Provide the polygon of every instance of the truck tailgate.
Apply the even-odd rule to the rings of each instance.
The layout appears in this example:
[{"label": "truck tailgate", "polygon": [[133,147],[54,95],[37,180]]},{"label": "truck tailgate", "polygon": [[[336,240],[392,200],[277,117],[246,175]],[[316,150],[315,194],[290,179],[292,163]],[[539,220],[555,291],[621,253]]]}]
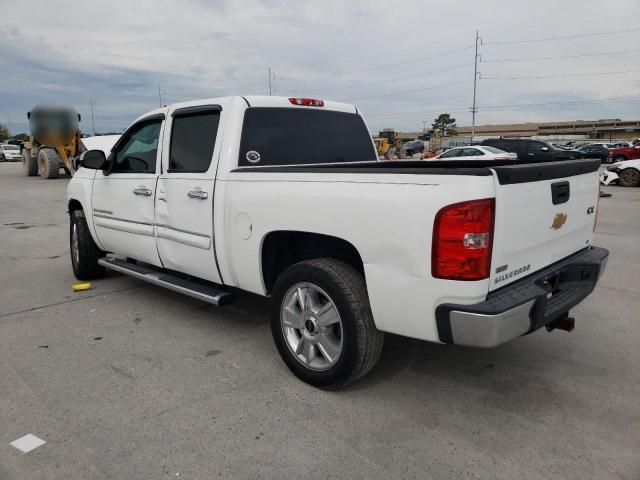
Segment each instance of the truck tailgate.
[{"label": "truck tailgate", "polygon": [[493,167],[496,189],[496,206],[490,290],[495,290],[548,266],[590,245],[592,240],[599,192],[598,177],[599,160],[589,159]]}]

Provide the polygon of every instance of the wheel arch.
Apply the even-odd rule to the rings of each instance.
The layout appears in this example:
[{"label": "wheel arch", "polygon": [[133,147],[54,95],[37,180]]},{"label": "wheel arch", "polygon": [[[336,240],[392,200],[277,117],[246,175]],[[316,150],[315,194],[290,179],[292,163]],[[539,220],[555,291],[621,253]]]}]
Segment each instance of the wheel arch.
[{"label": "wheel arch", "polygon": [[68,212],[70,215],[75,211],[80,210],[84,211],[84,208],[82,204],[79,200],[73,198],[69,200],[68,205]]},{"label": "wheel arch", "polygon": [[365,277],[363,260],[357,248],[350,242],[342,238],[313,232],[289,230],[278,230],[267,233],[262,239],[260,256],[262,280],[267,294],[271,293],[274,284],[279,275],[292,265],[302,261],[318,258],[332,258],[343,261],[353,267]]}]

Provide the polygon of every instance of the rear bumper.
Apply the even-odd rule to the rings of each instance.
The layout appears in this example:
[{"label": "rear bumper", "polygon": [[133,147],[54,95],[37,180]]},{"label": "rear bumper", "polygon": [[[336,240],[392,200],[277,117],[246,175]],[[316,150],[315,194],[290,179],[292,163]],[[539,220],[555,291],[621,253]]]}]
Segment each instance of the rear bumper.
[{"label": "rear bumper", "polygon": [[525,334],[532,332],[555,321],[568,313],[570,309],[579,303],[591,293],[605,269],[609,252],[605,249],[597,247],[590,247],[560,261],[517,282],[490,293],[484,302],[472,305],[442,304],[436,308],[436,318],[439,338],[443,343],[447,343],[479,347],[493,347]]}]

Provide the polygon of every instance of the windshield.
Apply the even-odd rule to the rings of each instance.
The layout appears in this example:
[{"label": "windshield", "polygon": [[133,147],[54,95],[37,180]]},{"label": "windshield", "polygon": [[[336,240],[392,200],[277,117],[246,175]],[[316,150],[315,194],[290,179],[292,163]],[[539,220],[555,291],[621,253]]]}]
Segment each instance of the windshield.
[{"label": "windshield", "polygon": [[3,149],[6,150],[19,151],[19,147],[18,146],[10,145],[2,145]]}]

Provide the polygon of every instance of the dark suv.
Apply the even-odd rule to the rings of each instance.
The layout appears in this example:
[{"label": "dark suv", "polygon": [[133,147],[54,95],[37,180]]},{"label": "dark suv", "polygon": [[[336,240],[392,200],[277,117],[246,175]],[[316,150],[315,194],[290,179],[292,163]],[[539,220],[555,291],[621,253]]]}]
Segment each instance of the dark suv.
[{"label": "dark suv", "polygon": [[548,143],[540,140],[520,139],[511,139],[494,138],[484,140],[481,144],[495,147],[508,152],[516,153],[521,160],[531,160],[544,161],[565,160],[582,158],[582,154],[578,151],[561,149],[554,147]]},{"label": "dark suv", "polygon": [[423,153],[425,149],[425,143],[420,140],[414,140],[405,143],[402,147],[405,151],[407,156],[411,156],[417,153]]}]

